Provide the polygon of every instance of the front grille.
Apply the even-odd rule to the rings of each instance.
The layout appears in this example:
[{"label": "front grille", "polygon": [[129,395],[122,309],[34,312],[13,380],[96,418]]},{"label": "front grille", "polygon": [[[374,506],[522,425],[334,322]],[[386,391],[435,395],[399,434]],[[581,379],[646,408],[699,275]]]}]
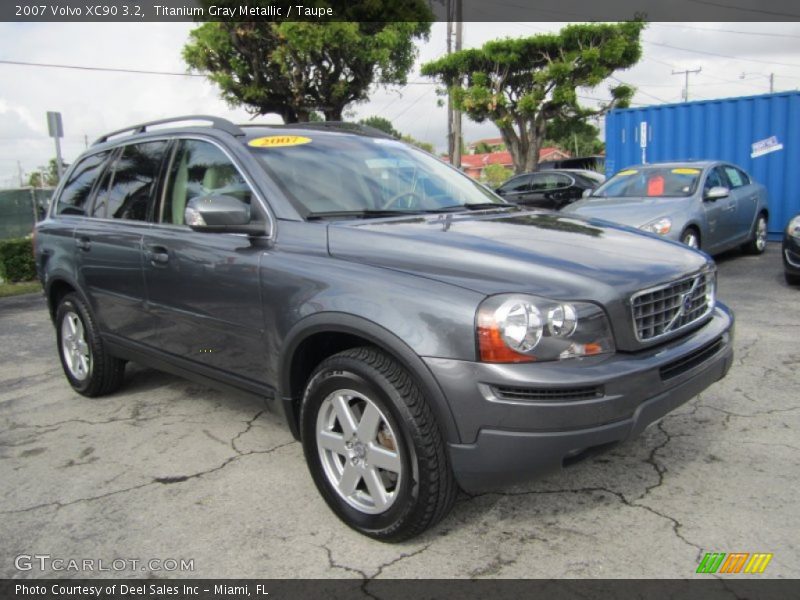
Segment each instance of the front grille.
[{"label": "front grille", "polygon": [[549,401],[576,401],[597,398],[603,396],[603,388],[600,386],[594,386],[563,388],[532,388],[501,386],[492,386],[492,390],[498,398],[506,400]]},{"label": "front grille", "polygon": [[714,299],[714,272],[708,271],[674,282],[639,292],[632,297],[632,311],[636,337],[641,342],[654,340],[668,335],[687,327],[703,318],[713,309]]},{"label": "front grille", "polygon": [[693,352],[679,358],[667,364],[660,368],[660,375],[662,380],[666,380],[677,376],[701,364],[713,356],[719,351],[723,344],[722,338],[719,338],[714,341]]}]

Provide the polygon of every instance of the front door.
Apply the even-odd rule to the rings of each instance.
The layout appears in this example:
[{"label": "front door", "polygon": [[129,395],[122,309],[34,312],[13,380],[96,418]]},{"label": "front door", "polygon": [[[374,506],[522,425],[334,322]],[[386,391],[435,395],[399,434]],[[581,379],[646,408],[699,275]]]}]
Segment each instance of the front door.
[{"label": "front door", "polygon": [[711,252],[724,247],[728,243],[734,227],[736,202],[727,177],[721,167],[714,167],[709,171],[704,184],[703,199],[709,190],[715,187],[724,187],[730,190],[729,197],[713,200],[702,200],[707,224],[705,231],[701,233],[701,245],[704,250]]},{"label": "front door", "polygon": [[265,364],[264,324],[260,292],[259,264],[265,249],[245,235],[195,232],[183,223],[186,203],[193,198],[212,195],[229,195],[251,205],[254,220],[262,219],[257,203],[253,201],[253,191],[232,159],[216,144],[204,140],[184,139],[178,141],[169,168],[155,225],[144,236],[144,269],[149,309],[157,320],[159,348],[176,357],[192,361],[200,366],[217,369],[259,382],[266,381]]}]

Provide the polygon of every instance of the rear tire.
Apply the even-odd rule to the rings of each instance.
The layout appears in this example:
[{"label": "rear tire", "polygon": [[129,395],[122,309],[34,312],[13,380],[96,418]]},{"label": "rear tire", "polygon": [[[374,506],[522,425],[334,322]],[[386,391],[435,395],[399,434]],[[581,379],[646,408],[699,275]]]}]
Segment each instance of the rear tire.
[{"label": "rear tire", "polygon": [[315,370],[307,384],[300,415],[301,435],[305,455],[314,483],[329,506],[347,525],[363,534],[384,542],[398,542],[416,536],[442,519],[451,509],[457,489],[441,433],[431,410],[419,388],[405,369],[389,356],[374,347],[361,347],[342,352],[323,361]]},{"label": "rear tire", "polygon": [[800,275],[791,274],[785,271],[784,274],[785,280],[788,285],[795,286],[800,286]]},{"label": "rear tire", "polygon": [[766,215],[760,213],[757,218],[753,230],[751,240],[742,246],[743,251],[748,254],[757,255],[763,254],[766,249],[767,241],[767,220]]},{"label": "rear tire", "polygon": [[693,227],[689,227],[682,233],[680,239],[683,244],[692,248],[697,249],[701,249],[701,240],[699,232]]},{"label": "rear tire", "polygon": [[89,308],[78,294],[71,293],[64,296],[57,307],[56,316],[57,347],[65,375],[73,389],[84,396],[91,397],[100,396],[114,392],[121,386],[124,375],[125,362],[108,354],[105,349],[94,319]]}]

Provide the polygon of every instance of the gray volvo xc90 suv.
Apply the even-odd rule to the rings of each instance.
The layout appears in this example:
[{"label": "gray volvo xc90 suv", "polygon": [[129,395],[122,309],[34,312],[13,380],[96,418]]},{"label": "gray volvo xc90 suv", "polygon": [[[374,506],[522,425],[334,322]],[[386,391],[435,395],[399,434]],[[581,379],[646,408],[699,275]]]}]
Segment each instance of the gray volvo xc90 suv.
[{"label": "gray volvo xc90 suv", "polygon": [[[393,542],[413,536],[440,520],[451,507],[457,487],[475,491],[508,484],[563,466],[628,439],[726,374],[732,362],[733,316],[715,297],[715,266],[706,254],[620,226],[513,206],[434,157],[372,130],[340,124],[240,127],[218,118],[194,116],[139,125],[101,138],[73,164],[56,193],[47,218],[36,227],[36,261],[54,323],[65,376],[76,391],[91,397],[111,392],[122,384],[125,361],[134,361],[220,387],[256,393],[284,412],[294,435],[302,441],[310,473],[326,502],[348,525],[374,538]],[[211,124],[177,126],[184,120]]]}]

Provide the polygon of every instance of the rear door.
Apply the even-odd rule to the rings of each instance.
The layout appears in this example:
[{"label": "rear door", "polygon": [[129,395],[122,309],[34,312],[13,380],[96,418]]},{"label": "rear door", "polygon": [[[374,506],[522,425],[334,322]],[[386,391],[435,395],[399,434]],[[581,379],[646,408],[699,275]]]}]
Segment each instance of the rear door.
[{"label": "rear door", "polygon": [[177,358],[193,362],[196,369],[209,368],[260,382],[266,381],[264,327],[260,290],[259,263],[265,248],[257,241],[251,242],[247,235],[195,232],[184,224],[184,210],[190,199],[214,195],[233,196],[250,205],[253,222],[266,219],[245,173],[222,147],[211,141],[199,139],[181,139],[176,142],[170,161],[154,226],[144,236],[144,269],[149,307],[156,319],[159,348]]},{"label": "rear door", "polygon": [[148,216],[155,198],[158,179],[166,154],[168,144],[167,140],[153,140],[128,145],[116,150],[116,154],[100,180],[88,217],[81,220],[75,231],[75,242],[78,249],[78,271],[82,286],[88,292],[94,311],[103,331],[122,338],[153,344],[153,320],[146,310],[144,280],[142,268],[142,239],[148,227]]}]

